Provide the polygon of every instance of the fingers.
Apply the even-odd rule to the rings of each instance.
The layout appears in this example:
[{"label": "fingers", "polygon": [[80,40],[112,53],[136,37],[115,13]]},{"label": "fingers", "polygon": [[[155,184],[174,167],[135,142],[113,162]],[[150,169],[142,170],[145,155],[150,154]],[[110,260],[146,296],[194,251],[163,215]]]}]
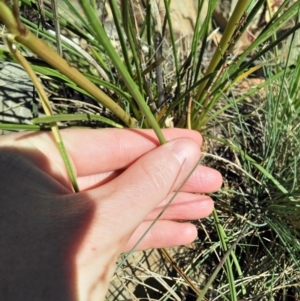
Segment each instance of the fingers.
[{"label": "fingers", "polygon": [[[218,190],[222,184],[222,178],[221,174],[217,171],[211,168],[199,165],[182,188],[181,191],[189,192],[202,193],[211,193]],[[102,173],[84,177],[78,177],[78,183],[81,191],[86,190],[97,187],[106,183],[112,180],[124,172],[120,170],[116,171]]]},{"label": "fingers", "polygon": [[101,173],[89,176],[78,177],[77,180],[77,182],[79,186],[80,191],[84,191],[98,187],[101,185],[103,185],[108,182],[114,179],[122,173],[122,171],[120,170],[118,171],[113,171]]},{"label": "fingers", "polygon": [[[115,129],[91,130],[77,130],[70,130],[62,131],[63,139],[67,149],[75,164],[78,176],[83,176],[95,174],[103,172],[125,168],[130,165],[143,155],[156,147],[160,144],[153,130],[137,130],[129,129],[125,130]],[[202,141],[201,135],[195,131],[180,129],[167,129],[162,131],[168,141],[178,138],[185,137],[193,139],[200,148]]]},{"label": "fingers", "polygon": [[102,201],[98,203],[99,210],[98,211],[97,219],[101,219],[105,218],[102,214],[113,208],[115,212],[122,212],[118,221],[120,230],[129,233],[134,230],[137,225],[139,225],[150,212],[175,189],[177,189],[190,172],[199,159],[200,155],[199,145],[193,139],[181,138],[170,142],[153,150],[139,159],[118,177],[112,181],[96,189],[89,191],[90,197],[96,201],[101,199]]},{"label": "fingers", "polygon": [[156,219],[171,199],[174,198],[160,218],[166,220],[194,220],[208,216],[212,211],[214,207],[214,204],[211,198],[205,195],[194,194],[190,193],[179,193],[175,196],[174,192],[173,194],[168,195],[166,199],[157,206],[152,212],[148,214],[145,220],[152,220]]},{"label": "fingers", "polygon": [[[101,129],[97,130],[85,129],[68,129],[61,131],[63,141],[70,156],[76,168],[77,176],[85,176],[113,170],[126,168],[140,157],[160,144],[153,130],[123,129]],[[52,133],[46,132],[42,133],[20,133],[1,138],[1,144],[15,145],[17,147],[35,147],[43,153],[48,156],[51,161],[63,165],[61,156],[54,141]],[[201,135],[198,132],[184,129],[164,129],[163,133],[168,141],[178,138],[185,137],[190,138],[196,141],[200,147],[202,143]]]},{"label": "fingers", "polygon": [[[188,244],[194,241],[197,237],[197,230],[195,226],[189,223],[179,223],[171,221],[158,221],[150,230],[139,244],[135,250],[143,250],[153,248],[164,248]],[[128,242],[125,246],[123,252],[127,252],[131,251],[133,247],[136,243],[148,229],[151,224],[150,220],[141,224],[132,235]]]},{"label": "fingers", "polygon": [[191,192],[204,193],[211,193],[216,191],[220,189],[222,185],[222,177],[220,173],[216,170],[205,166],[199,166],[191,176],[185,184],[181,191]]},{"label": "fingers", "polygon": [[[114,129],[92,130],[75,129],[62,131],[63,139],[72,160],[77,170],[78,175],[81,189],[87,189],[104,183],[114,177],[109,172],[109,177],[101,173],[113,171],[124,168],[136,161],[139,157],[156,147],[159,143],[153,130],[124,130]],[[56,166],[62,176],[68,179],[62,159],[53,140],[52,133],[33,134],[21,133],[15,135],[11,135],[1,138],[1,145],[5,144],[24,147],[35,147],[48,156],[52,166],[53,172],[47,171],[50,174],[55,175],[54,167]],[[220,188],[222,181],[220,174],[216,171],[206,167],[199,167],[189,180],[182,191],[191,191],[203,193],[209,193]],[[196,141],[200,146],[202,142],[201,136],[198,132],[180,129],[170,129],[162,131],[168,141],[180,137],[187,137]]]}]

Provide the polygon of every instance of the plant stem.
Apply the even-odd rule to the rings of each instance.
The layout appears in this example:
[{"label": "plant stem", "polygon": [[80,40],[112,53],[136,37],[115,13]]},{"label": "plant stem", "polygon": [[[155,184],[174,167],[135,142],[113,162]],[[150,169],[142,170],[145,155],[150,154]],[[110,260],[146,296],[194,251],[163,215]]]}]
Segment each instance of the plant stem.
[{"label": "plant stem", "polygon": [[[224,56],[226,51],[229,46],[230,39],[231,39],[233,34],[237,27],[237,25],[239,21],[244,13],[249,1],[250,0],[239,0],[230,19],[229,20],[223,35],[217,49],[216,50],[213,56],[207,69],[206,74],[207,75],[214,72],[220,61],[223,57]],[[196,95],[196,101],[200,101],[203,95],[204,89],[205,89],[208,82],[208,79],[199,85],[199,87],[198,91]]]}]

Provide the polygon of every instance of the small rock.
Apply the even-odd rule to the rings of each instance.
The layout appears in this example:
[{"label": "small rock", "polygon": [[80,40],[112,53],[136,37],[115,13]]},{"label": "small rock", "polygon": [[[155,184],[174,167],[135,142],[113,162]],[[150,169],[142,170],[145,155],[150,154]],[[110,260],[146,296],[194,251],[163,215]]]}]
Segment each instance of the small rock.
[{"label": "small rock", "polygon": [[[2,62],[0,67],[0,117],[1,123],[9,123],[30,124],[29,119],[33,118],[32,110],[33,111],[34,88],[32,83],[26,72],[18,65],[16,64],[6,62]],[[4,134],[9,131],[0,130],[0,134]]]}]

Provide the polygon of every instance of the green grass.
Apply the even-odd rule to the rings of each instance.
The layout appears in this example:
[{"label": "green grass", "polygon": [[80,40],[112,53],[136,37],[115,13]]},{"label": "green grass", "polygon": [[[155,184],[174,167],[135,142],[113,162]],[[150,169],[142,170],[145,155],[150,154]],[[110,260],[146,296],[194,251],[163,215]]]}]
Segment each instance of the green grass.
[{"label": "green grass", "polygon": [[[203,25],[197,20],[190,49],[186,52],[176,40],[176,34],[172,29],[172,20],[168,6],[169,1],[164,1],[167,12],[160,31],[168,24],[171,48],[161,47],[154,44],[155,24],[150,6],[146,7],[147,16],[141,28],[136,28],[135,16],[131,12],[129,0],[123,1],[120,8],[115,0],[107,1],[111,8],[118,36],[117,49],[96,15],[95,7],[82,0],[82,11],[66,0],[59,22],[62,34],[61,45],[64,57],[78,68],[83,76],[103,91],[94,106],[101,112],[114,101],[126,116],[112,110],[105,116],[98,116],[94,110],[70,112],[66,109],[61,114],[33,120],[28,130],[39,130],[39,124],[46,126],[53,121],[65,126],[76,125],[76,120],[101,120],[101,126],[121,127],[132,126],[155,129],[160,141],[165,142],[160,129],[167,126],[165,121],[172,119],[175,126],[192,128],[201,131],[205,138],[206,153],[204,163],[220,170],[224,177],[224,187],[213,196],[216,201],[216,210],[212,216],[196,223],[199,230],[199,239],[193,245],[170,250],[178,264],[200,289],[207,291],[206,296],[209,300],[239,300],[256,296],[259,300],[286,300],[289,295],[299,296],[300,266],[299,218],[300,214],[299,151],[299,93],[300,61],[297,51],[299,40],[299,2],[284,1],[280,8],[260,30],[255,40],[239,55],[235,55],[234,48],[241,36],[257,15],[266,1],[239,1],[235,10],[214,53],[207,53],[211,46],[212,16],[217,0],[211,1]],[[173,271],[171,266],[157,250],[135,255],[136,260],[124,257],[123,261],[129,263],[121,266],[113,280],[107,300],[138,297],[137,286],[149,293],[159,287],[160,292],[156,291],[156,300],[183,300],[188,295],[194,295],[193,300],[200,300]],[[58,70],[53,67],[52,62],[33,59],[33,55],[21,44],[17,45],[37,73],[49,77],[48,84],[54,91],[63,86],[77,91],[86,97],[93,96],[91,92],[69,77],[65,70]],[[39,14],[34,1],[22,0],[22,20],[34,34],[45,41],[54,50],[56,37],[36,23]],[[239,83],[249,77],[258,69],[263,70],[265,80],[242,91]],[[70,35],[86,40],[87,47],[79,49],[71,40]],[[11,61],[12,57],[7,50],[0,48],[0,61]],[[53,20],[53,11],[45,6],[44,16]],[[0,124],[1,128],[18,128],[18,125]],[[199,0],[199,17],[204,7]],[[60,100],[53,104],[58,106],[68,101]],[[291,25],[279,36],[287,24]],[[149,52],[142,50],[147,45]],[[151,258],[147,265],[147,255]]]}]

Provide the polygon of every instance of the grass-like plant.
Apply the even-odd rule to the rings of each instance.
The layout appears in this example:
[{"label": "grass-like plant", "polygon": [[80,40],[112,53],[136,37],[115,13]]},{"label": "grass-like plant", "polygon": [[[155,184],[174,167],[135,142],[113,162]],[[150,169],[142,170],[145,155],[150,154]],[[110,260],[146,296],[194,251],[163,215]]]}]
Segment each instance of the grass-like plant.
[{"label": "grass-like plant", "polygon": [[[132,1],[123,0],[119,6],[116,0],[107,1],[112,13],[119,48],[114,46],[106,28],[99,20],[99,12],[95,1],[80,0],[80,5],[68,0],[61,1],[59,7],[43,6],[32,0],[20,0],[20,15],[0,0],[0,21],[4,24],[3,33],[9,48],[0,48],[0,61],[12,61],[20,55],[23,67],[27,66],[26,58],[30,64],[27,69],[30,74],[32,69],[40,75],[47,76],[52,90],[62,86],[94,99],[99,103],[99,111],[106,107],[110,112],[106,117],[80,111],[55,113],[48,111],[47,116],[33,119],[32,125],[0,124],[0,128],[39,130],[41,124],[54,130],[59,145],[63,145],[59,138],[59,129],[55,123],[98,120],[104,126],[153,128],[162,144],[166,142],[160,131],[172,120],[175,126],[200,130],[206,138],[208,152],[203,160],[226,173],[225,184],[221,192],[214,197],[218,200],[213,216],[198,224],[200,236],[206,232],[205,238],[194,245],[192,255],[188,249],[183,249],[183,256],[189,260],[183,264],[178,253],[172,256],[179,259],[178,263],[164,251],[174,268],[192,289],[196,300],[239,300],[245,298],[266,296],[270,300],[284,300],[288,294],[299,294],[296,284],[300,277],[299,208],[299,127],[297,122],[299,110],[299,93],[297,87],[300,71],[299,58],[292,62],[288,58],[296,52],[294,42],[298,38],[300,2],[285,0],[274,14],[270,0],[238,1],[225,30],[210,60],[206,61],[208,45],[210,44],[211,22],[217,0],[210,1],[204,22],[200,22],[205,6],[205,1],[198,0],[198,15],[190,48],[184,54],[173,29],[170,11],[170,1],[165,1],[165,17],[160,20],[153,7],[156,1],[145,0],[145,20],[141,27],[137,28]],[[235,55],[234,48],[263,8],[268,18],[249,46],[239,55]],[[155,275],[166,291],[161,300],[183,300],[179,293],[184,288],[180,282],[170,285],[163,276]],[[262,68],[266,80],[242,93],[235,94],[237,85]],[[171,49],[166,49],[161,43],[164,36],[170,36]],[[200,282],[197,275],[202,266],[206,267],[204,283]],[[72,36],[83,39],[87,46],[82,48],[72,40]],[[125,271],[122,275],[124,266],[116,274],[126,284]],[[45,25],[48,20],[52,21],[56,30],[46,29]],[[279,49],[288,42],[287,55]],[[142,273],[153,276],[152,272],[136,267]],[[39,97],[47,102],[43,94],[43,89],[39,88]],[[258,93],[264,93],[264,97],[257,101]],[[67,155],[61,146],[68,167]],[[292,25],[283,31],[287,23]],[[129,298],[124,289],[123,296]],[[76,179],[73,183],[76,191]]]}]

